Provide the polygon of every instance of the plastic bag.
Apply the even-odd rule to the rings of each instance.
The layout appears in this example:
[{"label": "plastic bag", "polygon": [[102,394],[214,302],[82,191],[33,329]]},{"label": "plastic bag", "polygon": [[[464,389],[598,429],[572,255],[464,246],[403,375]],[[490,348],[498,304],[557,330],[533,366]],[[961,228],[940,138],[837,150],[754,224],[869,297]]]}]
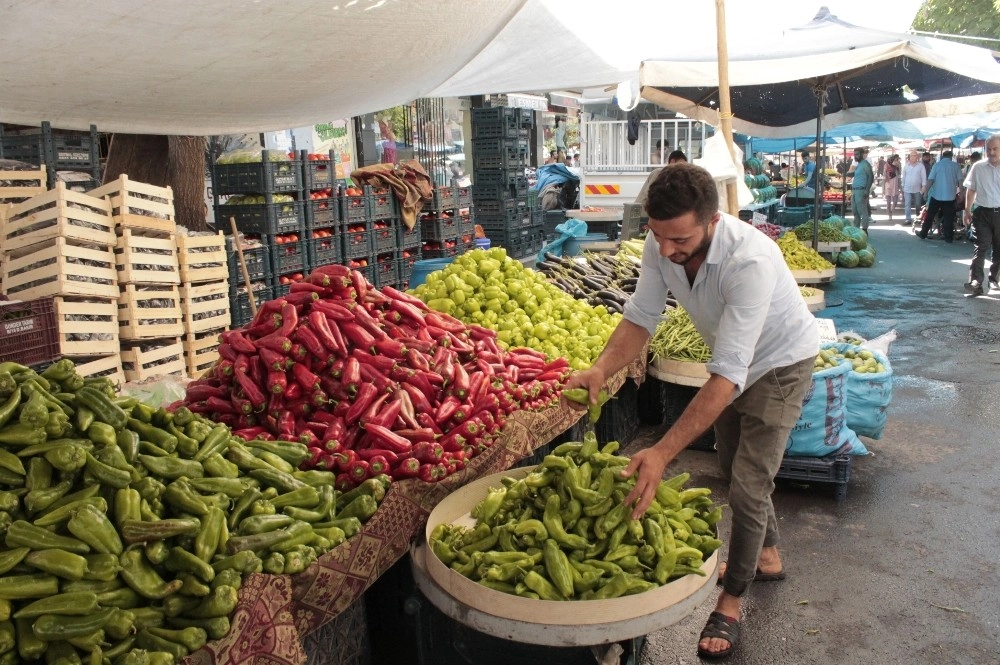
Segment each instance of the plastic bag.
[{"label": "plastic bag", "polygon": [[156,408],[170,404],[184,398],[190,379],[171,375],[160,375],[143,382],[128,382],[122,387],[120,392],[122,396],[134,397],[141,402]]},{"label": "plastic bag", "polygon": [[870,350],[877,361],[884,366],[885,371],[877,373],[860,373],[851,371],[847,374],[846,385],[846,423],[856,434],[877,440],[881,438],[887,419],[887,410],[892,398],[892,368],[886,355],[868,345],[860,346],[844,343],[825,344],[821,348],[835,348],[838,352]]},{"label": "plastic bag", "polygon": [[793,456],[818,457],[841,453],[861,455],[869,453],[854,431],[847,426],[846,389],[847,376],[851,371],[850,363],[845,362],[836,367],[813,373],[812,382],[807,391],[799,419],[793,428],[786,445],[786,454]]},{"label": "plastic bag", "polygon": [[545,260],[545,254],[550,253],[556,256],[563,256],[563,244],[569,239],[582,237],[586,236],[588,228],[586,222],[576,219],[569,219],[555,227],[555,231],[560,235],[554,240],[544,245],[537,256],[536,262],[539,263]]},{"label": "plastic bag", "polygon": [[[219,156],[216,162],[218,164],[254,163],[263,161],[263,154],[265,150],[260,148],[245,148],[227,152]],[[281,161],[289,161],[289,155],[284,150],[266,150],[268,156],[268,161],[272,162]]]}]

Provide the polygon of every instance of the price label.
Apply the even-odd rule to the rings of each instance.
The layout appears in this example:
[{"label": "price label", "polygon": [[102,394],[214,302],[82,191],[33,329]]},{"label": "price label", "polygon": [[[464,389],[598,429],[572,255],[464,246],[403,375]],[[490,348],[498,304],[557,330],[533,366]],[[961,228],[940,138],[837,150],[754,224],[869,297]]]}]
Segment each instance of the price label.
[{"label": "price label", "polygon": [[766,214],[759,212],[755,212],[754,211],[752,221],[755,226],[767,223],[768,219]]},{"label": "price label", "polygon": [[816,318],[816,321],[819,328],[820,340],[821,343],[837,341],[837,334],[834,321],[830,319],[822,318]]}]

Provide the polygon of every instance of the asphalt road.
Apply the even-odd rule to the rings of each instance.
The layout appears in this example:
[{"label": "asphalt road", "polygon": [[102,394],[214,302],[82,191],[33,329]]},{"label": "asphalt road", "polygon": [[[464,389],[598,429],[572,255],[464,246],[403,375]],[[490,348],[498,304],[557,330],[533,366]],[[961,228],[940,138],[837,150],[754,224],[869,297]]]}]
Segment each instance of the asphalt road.
[{"label": "asphalt road", "polygon": [[[970,242],[919,241],[908,229],[877,213],[869,236],[878,253],[874,268],[838,269],[836,281],[825,288],[828,303],[843,302],[817,315],[834,321],[839,331],[852,330],[869,339],[893,330],[899,335],[889,351],[895,378],[887,428],[879,441],[864,439],[872,455],[854,458],[846,500],[836,502],[830,485],[780,482],[773,498],[779,518],[787,580],[753,585],[744,605],[743,638],[736,653],[724,662],[733,664],[982,665],[1000,663],[1000,446],[1000,292],[974,299],[963,293],[973,249]],[[696,645],[699,633],[716,601],[714,596],[683,622],[649,635],[640,662],[644,665],[697,664]],[[666,472],[692,471],[694,484],[712,487],[724,502],[726,493],[713,453],[689,450],[682,453]],[[663,432],[647,428],[629,452]]]}]

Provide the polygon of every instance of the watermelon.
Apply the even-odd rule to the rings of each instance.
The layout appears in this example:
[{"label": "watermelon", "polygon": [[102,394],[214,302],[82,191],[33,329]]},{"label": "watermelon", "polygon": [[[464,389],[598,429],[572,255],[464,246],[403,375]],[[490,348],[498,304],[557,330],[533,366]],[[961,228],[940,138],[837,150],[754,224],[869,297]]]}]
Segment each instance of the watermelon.
[{"label": "watermelon", "polygon": [[856,252],[867,247],[867,233],[861,229],[850,225],[848,225],[843,229],[843,233],[850,239],[851,245],[851,249]]},{"label": "watermelon", "polygon": [[838,265],[847,268],[853,268],[859,266],[859,260],[858,253],[855,251],[847,250],[840,253],[838,259]]},{"label": "watermelon", "polygon": [[870,248],[866,248],[857,252],[858,260],[857,266],[867,268],[873,266],[875,261],[875,254]]},{"label": "watermelon", "polygon": [[744,175],[744,181],[746,186],[751,189],[755,187],[755,176],[748,173]]}]

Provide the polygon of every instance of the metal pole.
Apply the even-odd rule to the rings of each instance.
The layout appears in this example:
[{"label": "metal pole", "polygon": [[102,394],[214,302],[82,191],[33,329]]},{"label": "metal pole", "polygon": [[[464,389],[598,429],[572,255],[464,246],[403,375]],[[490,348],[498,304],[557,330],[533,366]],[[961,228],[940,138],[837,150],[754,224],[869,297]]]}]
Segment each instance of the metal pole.
[{"label": "metal pole", "polygon": [[[732,134],[732,116],[728,72],[728,55],[724,0],[716,0],[718,68],[719,72],[719,86],[721,130],[729,150],[732,161],[739,174],[742,165],[736,164],[736,154]],[[729,215],[738,216],[739,207],[736,183],[733,181],[726,184],[726,189]]]},{"label": "metal pole", "polygon": [[823,112],[823,90],[816,89],[817,103],[816,144],[816,153],[817,157],[815,166],[816,172],[814,183],[814,207],[812,248],[818,251],[818,235],[819,219],[821,211],[821,186],[820,186],[822,174],[819,170],[820,169],[821,139]]}]

